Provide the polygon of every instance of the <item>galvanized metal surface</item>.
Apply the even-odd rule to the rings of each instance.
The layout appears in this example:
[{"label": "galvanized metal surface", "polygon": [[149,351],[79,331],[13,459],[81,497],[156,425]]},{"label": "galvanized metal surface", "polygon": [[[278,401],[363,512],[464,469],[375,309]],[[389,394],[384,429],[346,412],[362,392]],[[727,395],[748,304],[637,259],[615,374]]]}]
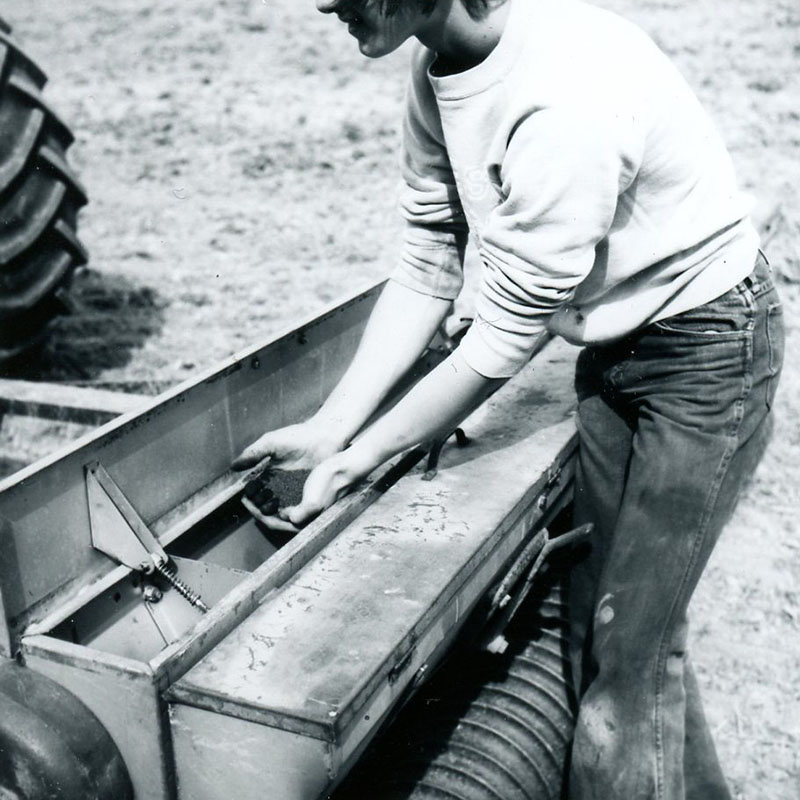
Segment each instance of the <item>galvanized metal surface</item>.
[{"label": "galvanized metal surface", "polygon": [[[23,655],[28,667],[55,680],[82,700],[104,725],[122,754],[132,777],[136,797],[151,800],[173,797],[172,758],[166,723],[166,706],[161,695],[166,679],[164,672],[153,668],[151,660],[171,643],[190,633],[202,615],[165,586],[159,603],[143,603],[141,579],[133,574],[109,589],[46,635],[30,635],[23,638]],[[216,603],[249,575],[245,572],[189,559],[175,558],[179,571],[210,603]]]},{"label": "galvanized metal surface", "polygon": [[[307,800],[315,795],[319,786],[328,784],[332,768],[329,745],[319,740],[277,729],[268,729],[256,737],[249,734],[250,723],[188,706],[170,708],[170,719],[175,738],[175,758],[180,764],[192,765],[190,769],[183,769],[178,776],[178,797],[196,800],[242,800],[256,796],[261,800]],[[204,744],[212,738],[217,744],[211,753]]]},{"label": "galvanized metal surface", "polygon": [[[199,622],[156,608],[130,596],[130,571],[92,548],[85,466],[100,461],[142,521],[167,545],[241,491],[243,477],[228,470],[232,457],[264,430],[306,416],[331,388],[351,358],[380,287],[376,286],[307,324],[156,400],[144,412],[116,421],[57,455],[30,467],[0,486],[0,655],[21,654],[27,666],[57,681],[86,703],[110,733],[131,772],[137,797],[158,800],[173,797],[172,760],[162,689],[242,619],[274,582],[285,579],[292,556],[296,565],[306,558],[302,546],[287,554],[285,562],[260,571],[251,558],[274,555],[275,548],[264,547],[263,536],[243,520],[231,537],[245,547],[233,556],[230,546],[217,542],[208,563],[191,561],[181,567],[185,572],[195,565],[211,574],[224,599]],[[255,572],[243,576],[213,560],[245,560]],[[170,592],[163,602],[179,601],[182,615],[198,613]],[[254,532],[263,544],[248,546]]]},{"label": "galvanized metal surface", "polygon": [[132,569],[151,569],[154,555],[166,561],[166,555],[159,542],[100,463],[92,462],[86,468],[86,488],[88,500],[92,546],[118,562]]},{"label": "galvanized metal surface", "polygon": [[[223,742],[207,716],[181,708],[188,706],[240,720],[240,725],[225,721],[225,731],[236,730],[243,751],[261,752],[261,736],[275,742],[278,730],[328,742],[329,775],[304,795],[293,795],[270,765],[283,763],[279,747],[261,767],[276,796],[311,800],[330,786],[362,748],[382,717],[425,663],[435,659],[456,633],[461,622],[523,542],[532,525],[546,512],[547,494],[556,497],[571,476],[563,468],[559,485],[548,486],[548,477],[568,462],[574,443],[571,378],[574,349],[555,342],[537,359],[535,373],[527,369],[499,392],[464,425],[473,442],[465,449],[445,448],[435,480],[421,481],[421,468],[405,476],[281,588],[266,597],[260,607],[170,689],[175,744],[180,785],[194,769],[197,757],[210,760]],[[211,780],[196,798],[224,797],[224,780]],[[254,785],[241,799],[262,796]],[[183,761],[180,753],[193,753],[192,762]],[[204,720],[193,728],[191,719]]]},{"label": "galvanized metal surface", "polygon": [[[156,575],[144,576],[133,573],[86,604],[48,632],[53,637],[104,653],[113,654],[146,664],[166,647],[187,633],[202,617],[202,613],[189,604],[171,587]],[[189,559],[174,558],[179,573],[186,582],[196,588],[210,603],[215,604],[247,577],[249,573]],[[144,597],[146,588],[155,588],[159,599],[146,602]]]},{"label": "galvanized metal surface", "polygon": [[116,568],[112,561],[92,548],[84,470],[91,461],[101,462],[145,522],[161,534],[158,522],[178,506],[184,518],[208,500],[203,487],[221,488],[220,481],[233,484],[241,478],[228,472],[233,456],[266,429],[303,418],[320,403],[349,362],[380,287],[376,286],[263,346],[252,348],[222,367],[155,400],[147,410],[110,423],[59,454],[39,462],[0,484],[0,655],[13,656],[20,634],[28,625],[49,615]]}]

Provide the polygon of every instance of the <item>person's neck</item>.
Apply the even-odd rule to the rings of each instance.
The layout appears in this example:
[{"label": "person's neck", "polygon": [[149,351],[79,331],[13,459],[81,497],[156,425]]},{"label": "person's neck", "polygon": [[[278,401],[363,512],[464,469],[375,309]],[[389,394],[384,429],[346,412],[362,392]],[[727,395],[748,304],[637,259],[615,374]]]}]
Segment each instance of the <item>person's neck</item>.
[{"label": "person's neck", "polygon": [[430,28],[418,35],[419,40],[427,47],[437,53],[435,72],[440,75],[451,74],[471,68],[482,62],[495,48],[503,34],[510,7],[510,0],[490,0],[488,10],[478,19],[471,18],[460,0],[445,0],[432,16]]}]

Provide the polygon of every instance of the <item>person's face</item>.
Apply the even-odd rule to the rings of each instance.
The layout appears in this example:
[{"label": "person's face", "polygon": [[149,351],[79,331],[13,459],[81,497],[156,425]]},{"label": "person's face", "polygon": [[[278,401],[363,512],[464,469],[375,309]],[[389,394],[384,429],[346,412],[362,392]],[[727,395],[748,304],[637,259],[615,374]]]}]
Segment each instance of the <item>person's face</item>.
[{"label": "person's face", "polygon": [[343,23],[347,24],[348,30],[357,40],[361,53],[371,58],[377,58],[391,53],[411,37],[422,34],[431,29],[435,18],[423,13],[416,2],[404,3],[398,11],[391,16],[386,16],[381,10],[379,0],[315,0],[319,11],[326,14],[335,13]]}]

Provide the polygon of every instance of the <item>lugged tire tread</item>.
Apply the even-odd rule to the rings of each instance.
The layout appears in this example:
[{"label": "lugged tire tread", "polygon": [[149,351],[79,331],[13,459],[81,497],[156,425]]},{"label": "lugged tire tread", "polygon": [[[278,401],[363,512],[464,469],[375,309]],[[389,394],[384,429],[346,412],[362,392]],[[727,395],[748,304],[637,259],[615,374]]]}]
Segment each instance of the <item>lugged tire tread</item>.
[{"label": "lugged tire tread", "polygon": [[[522,736],[526,736],[535,741],[536,745],[548,758],[552,763],[553,767],[557,768],[559,763],[558,757],[550,739],[545,736],[542,730],[538,728],[529,727],[527,722],[521,717],[506,710],[500,711],[495,707],[477,702],[473,705],[472,712],[480,705],[480,710],[490,711],[503,716],[505,723],[512,722],[522,731]],[[566,746],[569,740],[557,725],[550,723],[547,727],[551,731],[550,736],[555,736],[557,746]],[[537,765],[540,769],[542,765]]]},{"label": "lugged tire tread", "polygon": [[5,30],[0,31],[0,44],[9,51],[19,64],[19,66],[23,73],[31,79],[39,89],[43,89],[47,81],[47,77],[43,70],[29,57],[11,37],[12,28],[5,23]]},{"label": "lugged tire tread", "polygon": [[[431,764],[425,780],[427,784],[448,789],[447,783],[452,785],[453,793],[462,800],[504,800],[489,783],[472,772],[446,763],[443,759],[438,759]],[[419,800],[428,800],[424,794],[419,794],[415,791],[409,796]]]},{"label": "lugged tire tread", "polygon": [[51,320],[66,309],[60,298],[69,287],[75,268],[87,262],[87,254],[77,235],[76,226],[78,211],[87,201],[86,192],[67,161],[67,151],[75,139],[69,129],[43,98],[41,92],[47,81],[46,75],[12,38],[10,26],[0,18],[0,365],[41,343]]},{"label": "lugged tire tread", "polygon": [[23,292],[16,292],[7,296],[0,294],[0,309],[3,313],[3,318],[13,323],[12,316],[27,314],[45,297],[55,293],[72,267],[72,259],[68,252],[62,250],[56,258],[48,258],[38,273],[39,282],[32,286],[27,286]]},{"label": "lugged tire tread", "polygon": [[64,149],[68,148],[74,141],[74,137],[69,128],[59,115],[45,100],[41,94],[39,87],[26,75],[17,73],[11,76],[8,81],[9,88],[15,91],[31,108],[43,112],[48,120],[51,127]]},{"label": "lugged tire tread", "polygon": [[[5,132],[0,142],[0,199],[4,195],[23,172],[42,130],[44,122],[44,113],[37,109],[28,109],[27,119],[22,120],[22,114],[15,114],[12,105],[14,101],[0,99],[0,128]],[[4,118],[11,117],[13,121],[7,123]]]}]

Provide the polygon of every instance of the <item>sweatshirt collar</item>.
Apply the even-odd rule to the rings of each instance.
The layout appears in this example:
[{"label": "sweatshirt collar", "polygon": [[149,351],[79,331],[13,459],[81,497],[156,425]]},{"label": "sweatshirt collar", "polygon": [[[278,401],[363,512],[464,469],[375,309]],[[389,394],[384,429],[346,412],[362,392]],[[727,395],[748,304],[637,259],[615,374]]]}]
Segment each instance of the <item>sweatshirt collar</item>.
[{"label": "sweatshirt collar", "polygon": [[502,79],[510,70],[514,63],[524,36],[526,19],[530,14],[530,0],[508,0],[510,7],[504,30],[499,41],[495,47],[483,61],[471,68],[455,74],[437,77],[430,72],[436,57],[432,51],[427,70],[427,76],[438,100],[459,100],[484,91]]}]

